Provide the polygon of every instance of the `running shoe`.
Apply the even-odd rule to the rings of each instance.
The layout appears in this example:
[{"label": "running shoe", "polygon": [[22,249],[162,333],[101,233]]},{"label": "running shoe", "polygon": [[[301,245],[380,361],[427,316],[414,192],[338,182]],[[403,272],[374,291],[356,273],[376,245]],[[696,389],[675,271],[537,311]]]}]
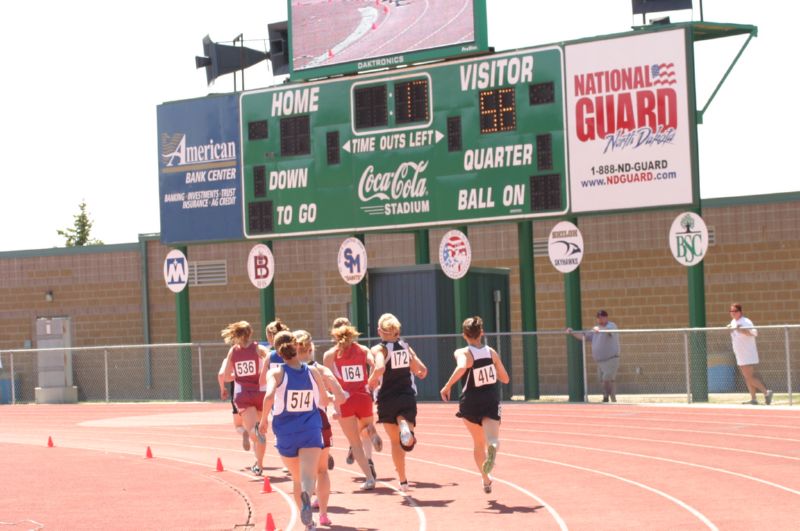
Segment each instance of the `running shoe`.
[{"label": "running shoe", "polygon": [[260,432],[259,429],[259,422],[256,422],[254,427],[253,430],[258,440],[261,444],[266,444],[266,439],[265,435]]},{"label": "running shoe", "polygon": [[758,405],[758,403],[757,399],[751,399],[753,400],[746,401],[741,404],[745,405]]},{"label": "running shoe", "polygon": [[773,391],[771,390],[767,390],[764,395],[765,397],[765,401],[766,405],[771,405],[773,396]]},{"label": "running shoe", "polygon": [[291,476],[291,472],[287,467],[283,467],[282,470],[282,472],[289,476]]},{"label": "running shoe", "polygon": [[376,469],[375,468],[374,463],[372,459],[368,459],[368,464],[373,477],[377,479]]},{"label": "running shoe", "polygon": [[262,468],[256,463],[250,469],[253,474],[257,476],[261,476],[263,472]]},{"label": "running shoe", "polygon": [[333,456],[329,454],[328,456],[327,465],[328,470],[333,470],[335,466],[335,464]]},{"label": "running shoe", "polygon": [[403,422],[400,428],[400,438],[402,445],[407,446],[411,446],[412,433],[406,422]]},{"label": "running shoe", "polygon": [[408,492],[409,488],[408,483],[408,481],[404,481],[399,483],[399,490],[402,492]]},{"label": "running shoe", "polygon": [[495,463],[497,448],[495,444],[489,444],[487,451],[487,459],[483,462],[482,467],[482,472],[487,475],[491,472],[494,467]]},{"label": "running shoe", "polygon": [[372,443],[373,447],[376,451],[381,452],[383,447],[383,443],[381,438],[375,429],[374,425],[370,424],[368,430],[370,434],[370,439]]},{"label": "running shoe", "polygon": [[301,501],[302,505],[301,512],[301,520],[304,525],[309,526],[313,525],[313,518],[312,507],[311,507],[309,494],[304,491],[301,494]]},{"label": "running shoe", "polygon": [[319,501],[317,497],[315,497],[312,502],[311,505],[312,509],[318,509],[319,507]]},{"label": "running shoe", "polygon": [[483,491],[488,494],[492,492],[492,483],[491,480],[488,484],[484,483],[482,484],[483,486]]},{"label": "running shoe", "polygon": [[376,485],[375,479],[367,479],[362,485],[359,490],[365,491],[374,490]]},{"label": "running shoe", "polygon": [[250,438],[249,433],[248,435],[247,431],[242,428],[242,433],[241,431],[242,439],[242,444],[243,450],[248,451],[251,449]]},{"label": "running shoe", "polygon": [[321,515],[320,513],[319,521],[320,525],[329,526],[333,523],[332,522],[328,516],[327,513],[322,513]]},{"label": "running shoe", "polygon": [[353,453],[352,447],[349,447],[348,452],[346,459],[346,463],[351,466],[355,461]]}]

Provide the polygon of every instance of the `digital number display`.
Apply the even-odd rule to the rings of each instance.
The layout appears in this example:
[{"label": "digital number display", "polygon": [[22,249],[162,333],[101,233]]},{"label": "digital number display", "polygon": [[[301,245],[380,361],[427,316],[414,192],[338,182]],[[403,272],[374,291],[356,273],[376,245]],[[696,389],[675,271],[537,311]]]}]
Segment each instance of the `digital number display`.
[{"label": "digital number display", "polygon": [[482,134],[500,132],[514,130],[516,127],[516,116],[515,93],[514,88],[503,88],[486,91],[479,92],[480,125]]},{"label": "digital number display", "polygon": [[368,87],[360,88],[354,90],[355,121],[355,129],[358,130],[371,128],[381,126],[386,126],[388,122],[387,89],[385,84]]},{"label": "digital number display", "polygon": [[395,120],[397,124],[421,122],[427,122],[429,118],[429,110],[428,83],[427,79],[423,79],[394,84],[395,112]]},{"label": "digital number display", "polygon": [[310,120],[308,115],[303,115],[299,116],[282,118],[280,122],[281,138],[281,156],[288,156],[305,155],[310,153]]}]

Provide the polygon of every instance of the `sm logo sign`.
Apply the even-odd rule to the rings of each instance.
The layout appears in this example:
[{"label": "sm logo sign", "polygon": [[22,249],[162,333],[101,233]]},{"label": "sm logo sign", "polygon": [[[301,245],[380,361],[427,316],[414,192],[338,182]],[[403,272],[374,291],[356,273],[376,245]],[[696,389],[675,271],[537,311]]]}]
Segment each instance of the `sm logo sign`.
[{"label": "sm logo sign", "polygon": [[669,235],[670,243],[670,247],[674,258],[680,263],[685,266],[697,265],[704,258],[708,245],[708,231],[706,225],[700,216],[694,213],[686,212],[677,217],[673,222]]},{"label": "sm logo sign", "polygon": [[367,252],[362,242],[356,238],[348,238],[341,244],[338,255],[338,268],[341,276],[347,283],[352,285],[357,284],[364,278],[367,270]]}]

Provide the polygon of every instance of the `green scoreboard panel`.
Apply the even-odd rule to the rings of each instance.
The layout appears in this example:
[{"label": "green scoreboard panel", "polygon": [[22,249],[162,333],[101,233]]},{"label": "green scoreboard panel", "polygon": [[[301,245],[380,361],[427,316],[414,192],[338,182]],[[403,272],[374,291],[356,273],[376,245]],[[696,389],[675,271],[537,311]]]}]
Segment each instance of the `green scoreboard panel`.
[{"label": "green scoreboard panel", "polygon": [[471,59],[305,83],[294,83],[241,94],[240,117],[242,136],[242,197],[244,233],[247,238],[271,238],[402,229],[555,216],[568,213],[563,56],[558,46],[487,55]]}]

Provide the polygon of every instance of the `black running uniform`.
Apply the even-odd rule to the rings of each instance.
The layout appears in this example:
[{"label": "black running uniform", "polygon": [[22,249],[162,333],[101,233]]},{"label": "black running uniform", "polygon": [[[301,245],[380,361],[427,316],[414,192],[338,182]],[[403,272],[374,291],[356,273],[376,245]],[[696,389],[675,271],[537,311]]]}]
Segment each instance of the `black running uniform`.
[{"label": "black running uniform", "polygon": [[415,425],[417,412],[415,380],[410,368],[411,353],[408,346],[403,340],[399,339],[393,342],[381,342],[385,349],[385,371],[382,376],[381,384],[377,397],[378,422],[397,424],[397,417],[401,416]]},{"label": "black running uniform", "polygon": [[473,358],[473,364],[461,378],[462,392],[459,403],[459,410],[455,415],[475,424],[482,424],[482,419],[486,417],[500,421],[500,403],[498,394],[497,375],[490,349],[486,346],[478,348],[469,345],[468,349]]}]

